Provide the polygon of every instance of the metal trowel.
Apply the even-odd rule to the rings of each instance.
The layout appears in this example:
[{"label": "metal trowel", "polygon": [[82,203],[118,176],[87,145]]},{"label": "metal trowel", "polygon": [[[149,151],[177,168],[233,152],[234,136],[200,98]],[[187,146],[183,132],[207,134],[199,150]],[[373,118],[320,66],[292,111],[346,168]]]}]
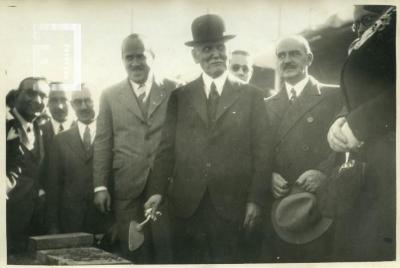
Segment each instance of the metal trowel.
[{"label": "metal trowel", "polygon": [[[144,237],[143,228],[151,219],[154,221],[158,219],[156,218],[152,217],[150,213],[145,213],[147,214],[146,218],[143,222],[139,223],[135,221],[134,220],[130,222],[129,229],[129,240],[128,238],[129,245],[129,249],[130,251],[134,251],[138,249],[143,243],[144,241]],[[158,210],[155,215],[160,216],[161,214]]]}]

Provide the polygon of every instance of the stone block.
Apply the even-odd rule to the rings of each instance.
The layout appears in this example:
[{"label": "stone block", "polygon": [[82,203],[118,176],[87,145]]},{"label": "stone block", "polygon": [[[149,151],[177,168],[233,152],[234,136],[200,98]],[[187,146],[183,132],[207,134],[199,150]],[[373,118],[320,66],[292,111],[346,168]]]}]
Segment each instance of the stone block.
[{"label": "stone block", "polygon": [[39,236],[34,236],[30,237],[29,242],[29,249],[31,252],[33,251],[49,249],[70,248],[75,247],[88,247],[93,246],[94,241],[93,234],[85,233],[68,233],[66,234],[47,235]]},{"label": "stone block", "polygon": [[36,252],[36,257],[39,262],[44,265],[103,265],[126,264],[131,264],[131,262],[120,257],[110,253],[97,248],[91,247],[82,247],[78,248],[69,248],[49,250],[41,250]]}]

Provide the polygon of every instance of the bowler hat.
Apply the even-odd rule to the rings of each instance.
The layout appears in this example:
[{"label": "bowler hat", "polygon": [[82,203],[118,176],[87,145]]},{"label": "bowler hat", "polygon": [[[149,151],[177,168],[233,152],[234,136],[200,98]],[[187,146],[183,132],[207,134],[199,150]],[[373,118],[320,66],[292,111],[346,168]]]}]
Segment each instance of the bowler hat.
[{"label": "bowler hat", "polygon": [[199,17],[194,20],[191,26],[193,40],[185,43],[185,45],[190,46],[194,46],[201,43],[219,41],[226,41],[235,37],[235,35],[224,35],[225,28],[224,22],[220,16],[213,14],[207,14]]},{"label": "bowler hat", "polygon": [[309,192],[305,192],[299,187],[295,186],[287,197],[278,200],[273,204],[271,216],[274,229],[279,237],[286,242],[293,244],[304,244],[316,239],[326,232],[332,223],[332,219],[322,217],[318,209],[316,196]]}]

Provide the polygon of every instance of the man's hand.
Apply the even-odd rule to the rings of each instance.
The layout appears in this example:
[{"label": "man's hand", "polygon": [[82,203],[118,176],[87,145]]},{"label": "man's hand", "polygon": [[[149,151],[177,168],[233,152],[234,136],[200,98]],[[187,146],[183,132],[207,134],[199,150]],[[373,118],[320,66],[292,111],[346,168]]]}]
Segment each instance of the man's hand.
[{"label": "man's hand", "polygon": [[290,189],[288,186],[288,182],[279,174],[277,173],[273,173],[272,176],[272,188],[273,196],[276,198],[280,198],[285,196],[289,193]]},{"label": "man's hand", "polygon": [[148,200],[145,202],[144,207],[145,212],[145,216],[146,218],[148,214],[150,214],[152,219],[156,219],[158,215],[156,213],[158,210],[158,208],[162,200],[162,195],[158,194],[156,194],[151,196],[150,196]]},{"label": "man's hand", "polygon": [[350,127],[347,122],[345,122],[342,127],[342,132],[345,136],[348,142],[347,143],[347,147],[349,151],[353,151],[358,149],[362,146],[362,142],[359,141],[354,135]]},{"label": "man's hand", "polygon": [[243,227],[244,228],[246,233],[248,233],[253,229],[258,218],[261,213],[261,209],[260,208],[257,204],[249,202],[250,203],[247,203],[245,218],[244,220]]},{"label": "man's hand", "polygon": [[322,181],[326,179],[326,175],[321,172],[322,171],[314,170],[307,170],[297,179],[296,184],[300,186],[305,190],[309,192],[316,192],[316,191],[320,186],[322,182]]},{"label": "man's hand", "polygon": [[108,191],[106,190],[102,190],[94,193],[94,203],[97,208],[98,209],[103,213],[107,213],[111,211],[111,198]]},{"label": "man's hand", "polygon": [[347,145],[348,141],[346,136],[345,135],[342,130],[342,126],[346,123],[346,118],[344,117],[340,117],[332,124],[328,132],[327,139],[331,149],[337,152],[345,152],[349,150]]}]

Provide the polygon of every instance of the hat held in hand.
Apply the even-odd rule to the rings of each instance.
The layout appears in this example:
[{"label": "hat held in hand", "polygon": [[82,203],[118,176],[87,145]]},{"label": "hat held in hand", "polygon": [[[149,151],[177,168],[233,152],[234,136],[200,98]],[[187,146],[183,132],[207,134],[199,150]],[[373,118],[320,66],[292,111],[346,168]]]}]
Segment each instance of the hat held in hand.
[{"label": "hat held in hand", "polygon": [[280,238],[285,241],[292,244],[304,244],[316,239],[328,230],[332,223],[332,219],[322,217],[318,209],[316,196],[309,192],[305,192],[300,187],[294,186],[290,194],[284,198],[276,201],[273,205],[271,216],[274,229]]},{"label": "hat held in hand", "polygon": [[213,14],[206,14],[195,19],[192,24],[191,27],[192,32],[193,40],[185,43],[185,45],[190,46],[194,46],[198,44],[210,42],[222,41],[226,41],[235,37],[235,35],[224,35],[225,29],[224,21],[220,16]]}]

